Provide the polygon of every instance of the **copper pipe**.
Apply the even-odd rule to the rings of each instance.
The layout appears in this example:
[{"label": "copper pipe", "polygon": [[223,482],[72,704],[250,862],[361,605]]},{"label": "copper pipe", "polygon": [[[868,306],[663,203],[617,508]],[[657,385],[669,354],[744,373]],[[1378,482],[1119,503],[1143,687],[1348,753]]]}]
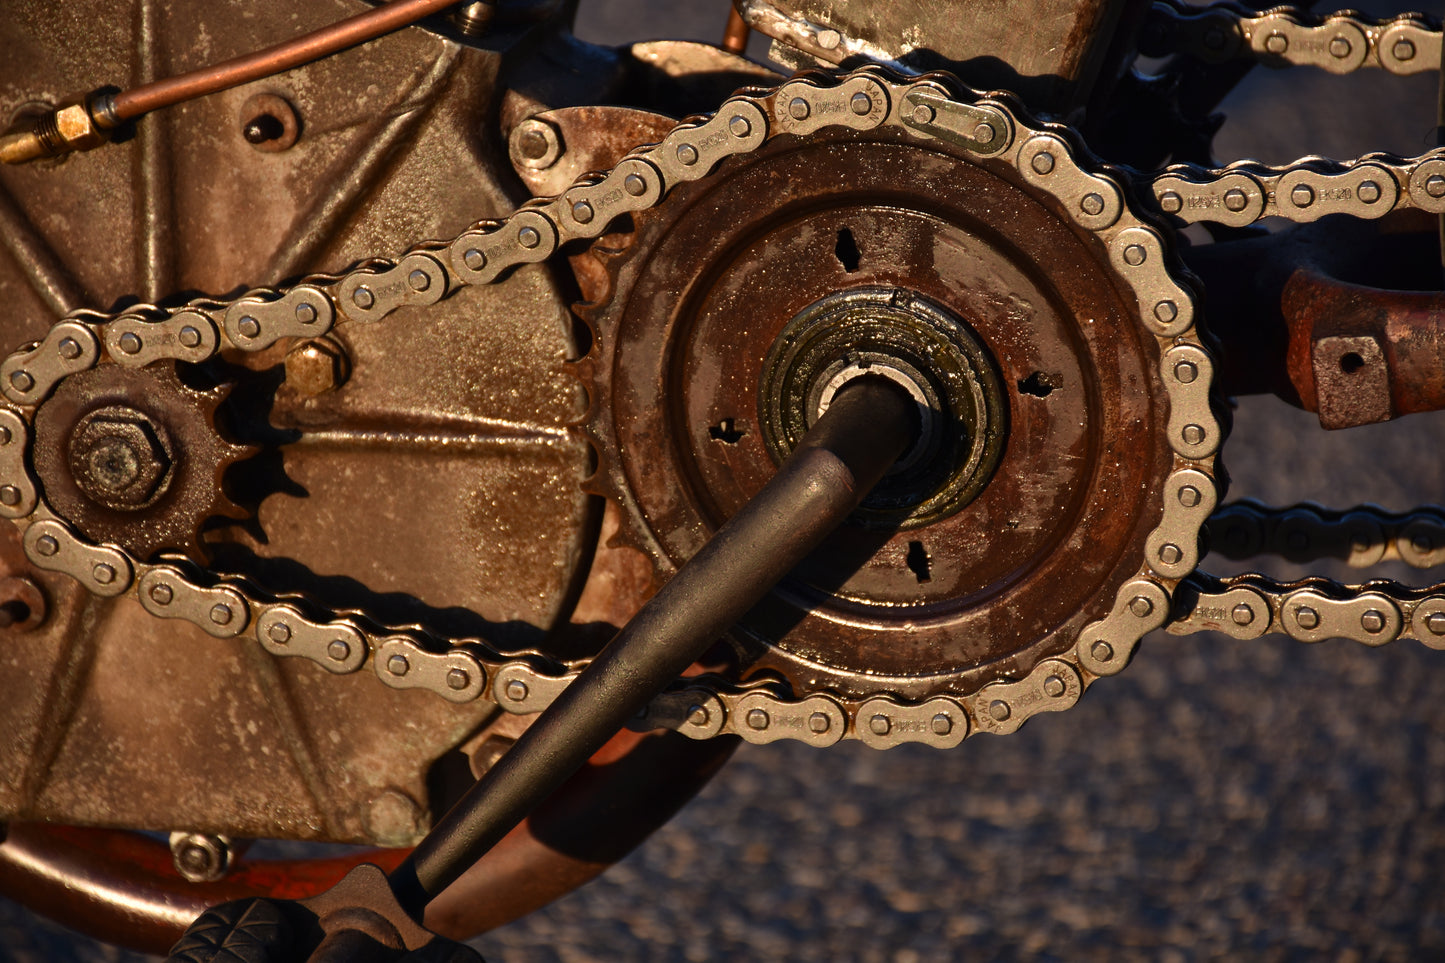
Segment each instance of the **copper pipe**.
[{"label": "copper pipe", "polygon": [[731,7],[721,46],[726,51],[737,54],[743,54],[746,49],[751,29],[741,16],[736,7]]},{"label": "copper pipe", "polygon": [[456,4],[459,0],[394,0],[384,5],[275,46],[194,71],[150,83],[116,94],[114,98],[114,115],[117,122],[127,121],[162,108],[244,84],[306,64],[403,28],[425,17]]}]

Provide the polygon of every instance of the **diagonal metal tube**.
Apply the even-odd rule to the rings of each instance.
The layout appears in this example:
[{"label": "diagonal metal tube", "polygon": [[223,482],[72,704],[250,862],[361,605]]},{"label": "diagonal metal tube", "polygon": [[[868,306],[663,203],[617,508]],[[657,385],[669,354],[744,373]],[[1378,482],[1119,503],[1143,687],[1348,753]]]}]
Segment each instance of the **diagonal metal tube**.
[{"label": "diagonal metal tube", "polygon": [[766,594],[851,513],[911,442],[918,428],[915,403],[888,380],[864,376],[845,386],[769,483],[723,527],[622,630],[590,666],[541,715],[503,758],[446,814],[390,879],[403,906],[419,917],[424,906],[501,839]]}]

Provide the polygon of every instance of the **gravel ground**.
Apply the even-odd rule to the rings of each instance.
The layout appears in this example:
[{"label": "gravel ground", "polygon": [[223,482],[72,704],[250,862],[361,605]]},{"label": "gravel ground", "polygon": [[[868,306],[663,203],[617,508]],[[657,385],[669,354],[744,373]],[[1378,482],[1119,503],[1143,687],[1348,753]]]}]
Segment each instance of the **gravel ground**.
[{"label": "gravel ground", "polygon": [[[546,909],[474,942],[493,961],[784,959],[882,961],[946,960],[1412,960],[1445,958],[1445,748],[1445,656],[1409,642],[1374,651],[1339,640],[1310,647],[1274,638],[1244,644],[1213,635],[1182,639],[1156,634],[1124,675],[1100,684],[1073,711],[1036,719],[1014,736],[976,738],[951,754],[908,747],[880,753],[850,743],[821,753],[795,744],[742,748],[724,773],[682,814],[605,877]],[[1227,451],[1237,497],[1254,496],[1279,505],[1307,498],[1338,506],[1370,500],[1396,510],[1440,498],[1445,465],[1418,455],[1425,439],[1445,436],[1445,419],[1432,416],[1338,434],[1322,434],[1314,417],[1265,398],[1241,406]],[[1256,78],[1231,107],[1245,121],[1220,141],[1220,155],[1282,160],[1311,150],[1343,156],[1380,147],[1414,154],[1430,126],[1434,76],[1407,83],[1384,77],[1328,78],[1270,75]],[[150,960],[102,947],[0,901],[0,960]],[[635,38],[633,23],[654,24],[649,33],[713,38],[719,18],[653,1],[639,21],[638,3],[593,4],[579,32],[599,41]],[[1413,115],[1338,96],[1346,88],[1421,106]]]}]

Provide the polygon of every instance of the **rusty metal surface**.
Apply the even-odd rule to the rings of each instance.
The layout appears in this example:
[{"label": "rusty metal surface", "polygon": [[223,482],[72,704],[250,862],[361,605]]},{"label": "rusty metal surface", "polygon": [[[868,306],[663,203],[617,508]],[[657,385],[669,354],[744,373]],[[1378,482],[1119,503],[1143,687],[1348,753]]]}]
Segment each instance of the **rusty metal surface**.
[{"label": "rusty metal surface", "polygon": [[[1146,497],[1171,464],[1162,433],[1122,429],[1153,424],[1162,405],[1146,373],[1151,352],[1085,241],[1005,181],[947,157],[876,136],[861,143],[825,138],[817,145],[782,144],[697,189],[681,189],[657,216],[642,216],[624,254],[600,256],[615,274],[608,298],[587,311],[606,352],[591,370],[607,408],[599,433],[614,432],[619,462],[602,466],[608,492],[633,504],[627,543],[657,554],[661,572],[689,557],[703,538],[762,485],[773,468],[756,412],[764,358],[783,327],[806,306],[840,289],[896,286],[954,306],[996,358],[1008,400],[1009,441],[993,480],[967,512],[898,533],[847,527],[736,634],[737,657],[746,669],[777,669],[803,687],[855,691],[852,673],[883,676],[900,692],[918,691],[941,678],[1023,673],[1108,604],[1113,592],[1102,587],[1131,573],[1152,520],[1139,503],[1126,510],[1118,500]],[[1084,544],[1093,550],[1077,556],[1058,547]],[[1141,453],[1140,436],[1156,439]]]}]

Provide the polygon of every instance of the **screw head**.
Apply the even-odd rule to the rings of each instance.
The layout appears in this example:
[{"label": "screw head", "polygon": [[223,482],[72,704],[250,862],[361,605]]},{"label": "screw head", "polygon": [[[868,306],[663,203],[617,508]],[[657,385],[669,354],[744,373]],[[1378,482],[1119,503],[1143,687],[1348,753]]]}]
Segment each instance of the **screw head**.
[{"label": "screw head", "polygon": [[870,730],[874,735],[881,736],[886,736],[892,729],[891,721],[886,715],[880,714],[874,714],[869,721],[869,726]]},{"label": "screw head", "polygon": [[1320,617],[1318,612],[1313,608],[1306,606],[1301,606],[1295,612],[1295,618],[1298,625],[1305,630],[1312,630],[1318,627],[1320,623]]},{"label": "screw head", "polygon": [[1000,700],[993,700],[988,707],[989,715],[996,721],[1001,722],[1007,720],[1011,714],[1011,709],[1007,702]]},{"label": "screw head", "polygon": [[768,713],[764,710],[760,708],[754,708],[748,712],[745,718],[746,723],[751,729],[759,731],[765,730],[770,725],[770,719]]},{"label": "screw head", "polygon": [[504,693],[507,699],[513,702],[523,702],[528,698],[529,692],[528,686],[521,680],[514,679],[508,682],[504,689]]},{"label": "screw head", "polygon": [[801,97],[794,97],[789,101],[788,108],[789,115],[796,120],[805,120],[811,114],[811,107],[807,100]]},{"label": "screw head", "polygon": [[161,429],[142,412],[124,405],[112,405],[92,411],[81,418],[69,439],[67,457],[72,478],[86,497],[108,508],[123,511],[140,509],[160,495],[169,476],[171,464],[167,446],[162,441]]},{"label": "screw head", "polygon": [[1055,166],[1055,159],[1051,152],[1046,151],[1042,151],[1033,157],[1031,164],[1032,169],[1039,175],[1047,175],[1052,172]]},{"label": "screw head", "polygon": [[470,675],[463,669],[454,667],[447,672],[446,681],[448,688],[454,691],[461,691],[467,688],[470,683]]}]

